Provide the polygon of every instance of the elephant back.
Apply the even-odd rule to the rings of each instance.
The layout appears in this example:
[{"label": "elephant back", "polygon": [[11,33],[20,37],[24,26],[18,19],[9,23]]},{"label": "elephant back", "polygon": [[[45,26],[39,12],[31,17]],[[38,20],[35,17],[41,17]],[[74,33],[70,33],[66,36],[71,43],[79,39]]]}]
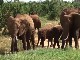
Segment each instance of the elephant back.
[{"label": "elephant back", "polygon": [[23,15],[28,22],[30,23],[30,27],[33,28],[34,28],[34,23],[31,17],[27,14],[23,14]]}]

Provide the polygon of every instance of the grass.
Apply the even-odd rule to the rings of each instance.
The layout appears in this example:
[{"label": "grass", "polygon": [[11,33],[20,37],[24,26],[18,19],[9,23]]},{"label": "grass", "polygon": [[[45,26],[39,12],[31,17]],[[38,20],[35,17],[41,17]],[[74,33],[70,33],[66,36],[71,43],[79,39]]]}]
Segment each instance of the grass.
[{"label": "grass", "polygon": [[39,48],[39,49],[27,51],[17,52],[19,53],[10,54],[0,55],[0,60],[80,60],[80,50],[67,49],[67,50],[56,49],[44,48]]},{"label": "grass", "polygon": [[46,25],[46,23],[53,23],[51,24],[55,25],[59,23],[59,20],[58,19],[54,20],[49,20],[45,17],[40,17],[41,22],[42,24],[41,23],[42,27]]}]

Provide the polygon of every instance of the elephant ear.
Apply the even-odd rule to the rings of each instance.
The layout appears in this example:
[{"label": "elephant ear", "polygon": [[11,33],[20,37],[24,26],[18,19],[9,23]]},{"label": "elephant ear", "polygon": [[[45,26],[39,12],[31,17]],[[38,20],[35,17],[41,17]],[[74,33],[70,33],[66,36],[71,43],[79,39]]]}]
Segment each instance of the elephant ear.
[{"label": "elephant ear", "polygon": [[30,24],[26,21],[28,20],[22,20],[19,28],[19,34],[18,32],[19,36],[20,36],[27,32],[29,28]]},{"label": "elephant ear", "polygon": [[15,19],[14,23],[17,24],[18,29],[20,26],[20,21],[21,23],[20,19],[16,18]]},{"label": "elephant ear", "polygon": [[19,29],[18,28],[17,21],[14,17],[10,16],[7,21],[7,25],[9,32],[11,36],[16,36],[18,32]]},{"label": "elephant ear", "polygon": [[10,16],[7,20],[7,25],[8,29],[11,29],[12,25],[13,25],[14,17]]}]

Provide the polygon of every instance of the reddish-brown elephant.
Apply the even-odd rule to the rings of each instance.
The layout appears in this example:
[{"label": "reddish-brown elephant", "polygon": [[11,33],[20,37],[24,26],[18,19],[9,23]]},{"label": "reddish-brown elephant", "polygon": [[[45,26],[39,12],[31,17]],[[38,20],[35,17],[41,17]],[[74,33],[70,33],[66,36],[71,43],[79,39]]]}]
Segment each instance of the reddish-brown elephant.
[{"label": "reddish-brown elephant", "polygon": [[[31,42],[32,42],[33,48],[34,50],[35,48],[35,40],[34,35],[35,37],[35,32],[34,23],[32,19],[29,15],[25,14],[21,14],[23,15],[19,14],[15,17],[22,20],[24,18],[28,21],[29,25],[29,27],[27,27],[25,21],[23,22],[19,28],[20,28],[19,31],[19,35],[22,36],[24,32],[25,33],[26,31],[26,37],[25,35],[26,39],[25,37],[27,44],[27,50],[31,48],[30,43]],[[20,36],[19,38],[21,38]],[[25,29],[25,27],[26,27],[26,28]],[[29,40],[30,40],[30,41],[29,42]],[[23,40],[23,42],[24,42],[24,41]]]},{"label": "reddish-brown elephant", "polygon": [[[16,38],[18,34],[20,28],[19,28],[21,24],[21,22],[22,24],[24,20],[26,24],[27,29],[29,27],[29,23],[27,22],[28,21],[23,19],[23,21],[17,18],[15,18],[11,16],[10,16],[7,21],[7,26],[12,39],[11,46],[11,52],[19,51],[18,50],[17,46],[17,42]],[[27,46],[25,45],[24,44],[23,42],[23,45],[24,46]],[[25,39],[22,40],[25,41]],[[26,48],[27,47],[23,48],[26,49]],[[25,36],[25,35],[24,34],[24,36]]]},{"label": "reddish-brown elephant", "polygon": [[[18,14],[15,18],[11,16],[9,17],[7,23],[8,29],[12,39],[11,48],[11,52],[18,51],[17,46],[17,42],[16,37],[19,39],[21,39],[23,44],[23,49],[25,50],[27,49],[25,48],[30,49],[30,42],[29,41],[30,39],[33,45],[33,50],[35,47],[35,43],[34,45],[35,41],[34,43],[34,37],[35,31],[34,24],[32,19],[29,15],[25,14],[24,15]],[[26,40],[27,42],[27,48],[26,45]]]},{"label": "reddish-brown elephant", "polygon": [[55,26],[51,29],[51,33],[53,33],[54,42],[53,47],[54,49],[55,47],[56,43],[59,49],[60,48],[59,41],[60,36],[61,37],[63,30],[62,26],[61,25],[57,25]]},{"label": "reddish-brown elephant", "polygon": [[35,29],[37,28],[39,30],[40,27],[41,29],[41,22],[38,15],[36,14],[31,14],[30,16],[32,19],[33,20]]},{"label": "reddish-brown elephant", "polygon": [[[66,40],[69,39],[69,45],[71,46],[72,45],[72,37],[74,37],[74,40],[75,40],[75,48],[78,48],[78,40],[77,40],[77,34],[76,33],[78,33],[76,32],[77,31],[77,28],[76,29],[77,25],[79,25],[80,22],[78,21],[78,17],[75,18],[75,19],[74,19],[75,16],[74,15],[76,15],[77,16],[76,13],[79,13],[80,10],[78,8],[70,8],[70,9],[65,9],[61,12],[61,15],[60,15],[60,22],[63,28],[63,35],[62,35],[62,48],[64,48],[65,42]],[[79,23],[78,22],[79,22]],[[79,27],[78,28],[79,28]]]},{"label": "reddish-brown elephant", "polygon": [[[53,27],[53,24],[50,23],[50,24],[46,24],[45,26],[39,29],[39,32],[38,32],[38,43],[39,43],[40,40],[41,38],[41,43],[40,44],[42,44],[42,47],[44,47],[44,41],[45,41],[45,39],[48,39],[49,41],[51,41],[51,45],[52,45],[52,38],[50,38],[51,37],[49,32],[50,30]],[[49,44],[48,44],[49,47]],[[38,45],[38,44],[37,45]]]},{"label": "reddish-brown elephant", "polygon": [[[63,30],[61,26],[59,25],[53,26],[53,24],[49,24],[44,27],[39,29],[38,38],[38,43],[41,38],[41,43],[43,48],[44,47],[44,43],[45,39],[48,39],[48,47],[49,45],[49,41],[51,41],[51,47],[53,45],[53,48],[55,48],[56,42],[59,49],[60,48],[59,41],[60,40],[58,40],[61,35]],[[53,42],[52,43],[53,39],[53,37],[54,39],[54,45]]]}]

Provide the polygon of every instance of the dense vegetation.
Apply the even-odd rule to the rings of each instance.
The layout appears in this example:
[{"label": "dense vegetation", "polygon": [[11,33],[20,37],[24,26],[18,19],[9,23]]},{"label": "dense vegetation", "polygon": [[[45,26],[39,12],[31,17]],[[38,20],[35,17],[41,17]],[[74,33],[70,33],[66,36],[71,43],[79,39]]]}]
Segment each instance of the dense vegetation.
[{"label": "dense vegetation", "polygon": [[58,18],[61,12],[64,8],[76,7],[80,7],[80,3],[76,2],[77,3],[73,2],[72,3],[70,2],[66,2],[59,0],[50,0],[52,1],[47,0],[42,2],[43,1],[37,2],[31,2],[31,1],[26,3],[24,2],[19,2],[20,1],[18,0],[18,2],[15,2],[17,1],[11,2],[12,1],[4,3],[4,1],[2,0],[0,0],[0,28],[4,27],[6,24],[7,14],[9,14],[14,16],[18,13],[29,13],[34,12],[38,14],[40,16],[46,16],[46,18],[48,18],[50,20],[55,19],[57,16]]}]

